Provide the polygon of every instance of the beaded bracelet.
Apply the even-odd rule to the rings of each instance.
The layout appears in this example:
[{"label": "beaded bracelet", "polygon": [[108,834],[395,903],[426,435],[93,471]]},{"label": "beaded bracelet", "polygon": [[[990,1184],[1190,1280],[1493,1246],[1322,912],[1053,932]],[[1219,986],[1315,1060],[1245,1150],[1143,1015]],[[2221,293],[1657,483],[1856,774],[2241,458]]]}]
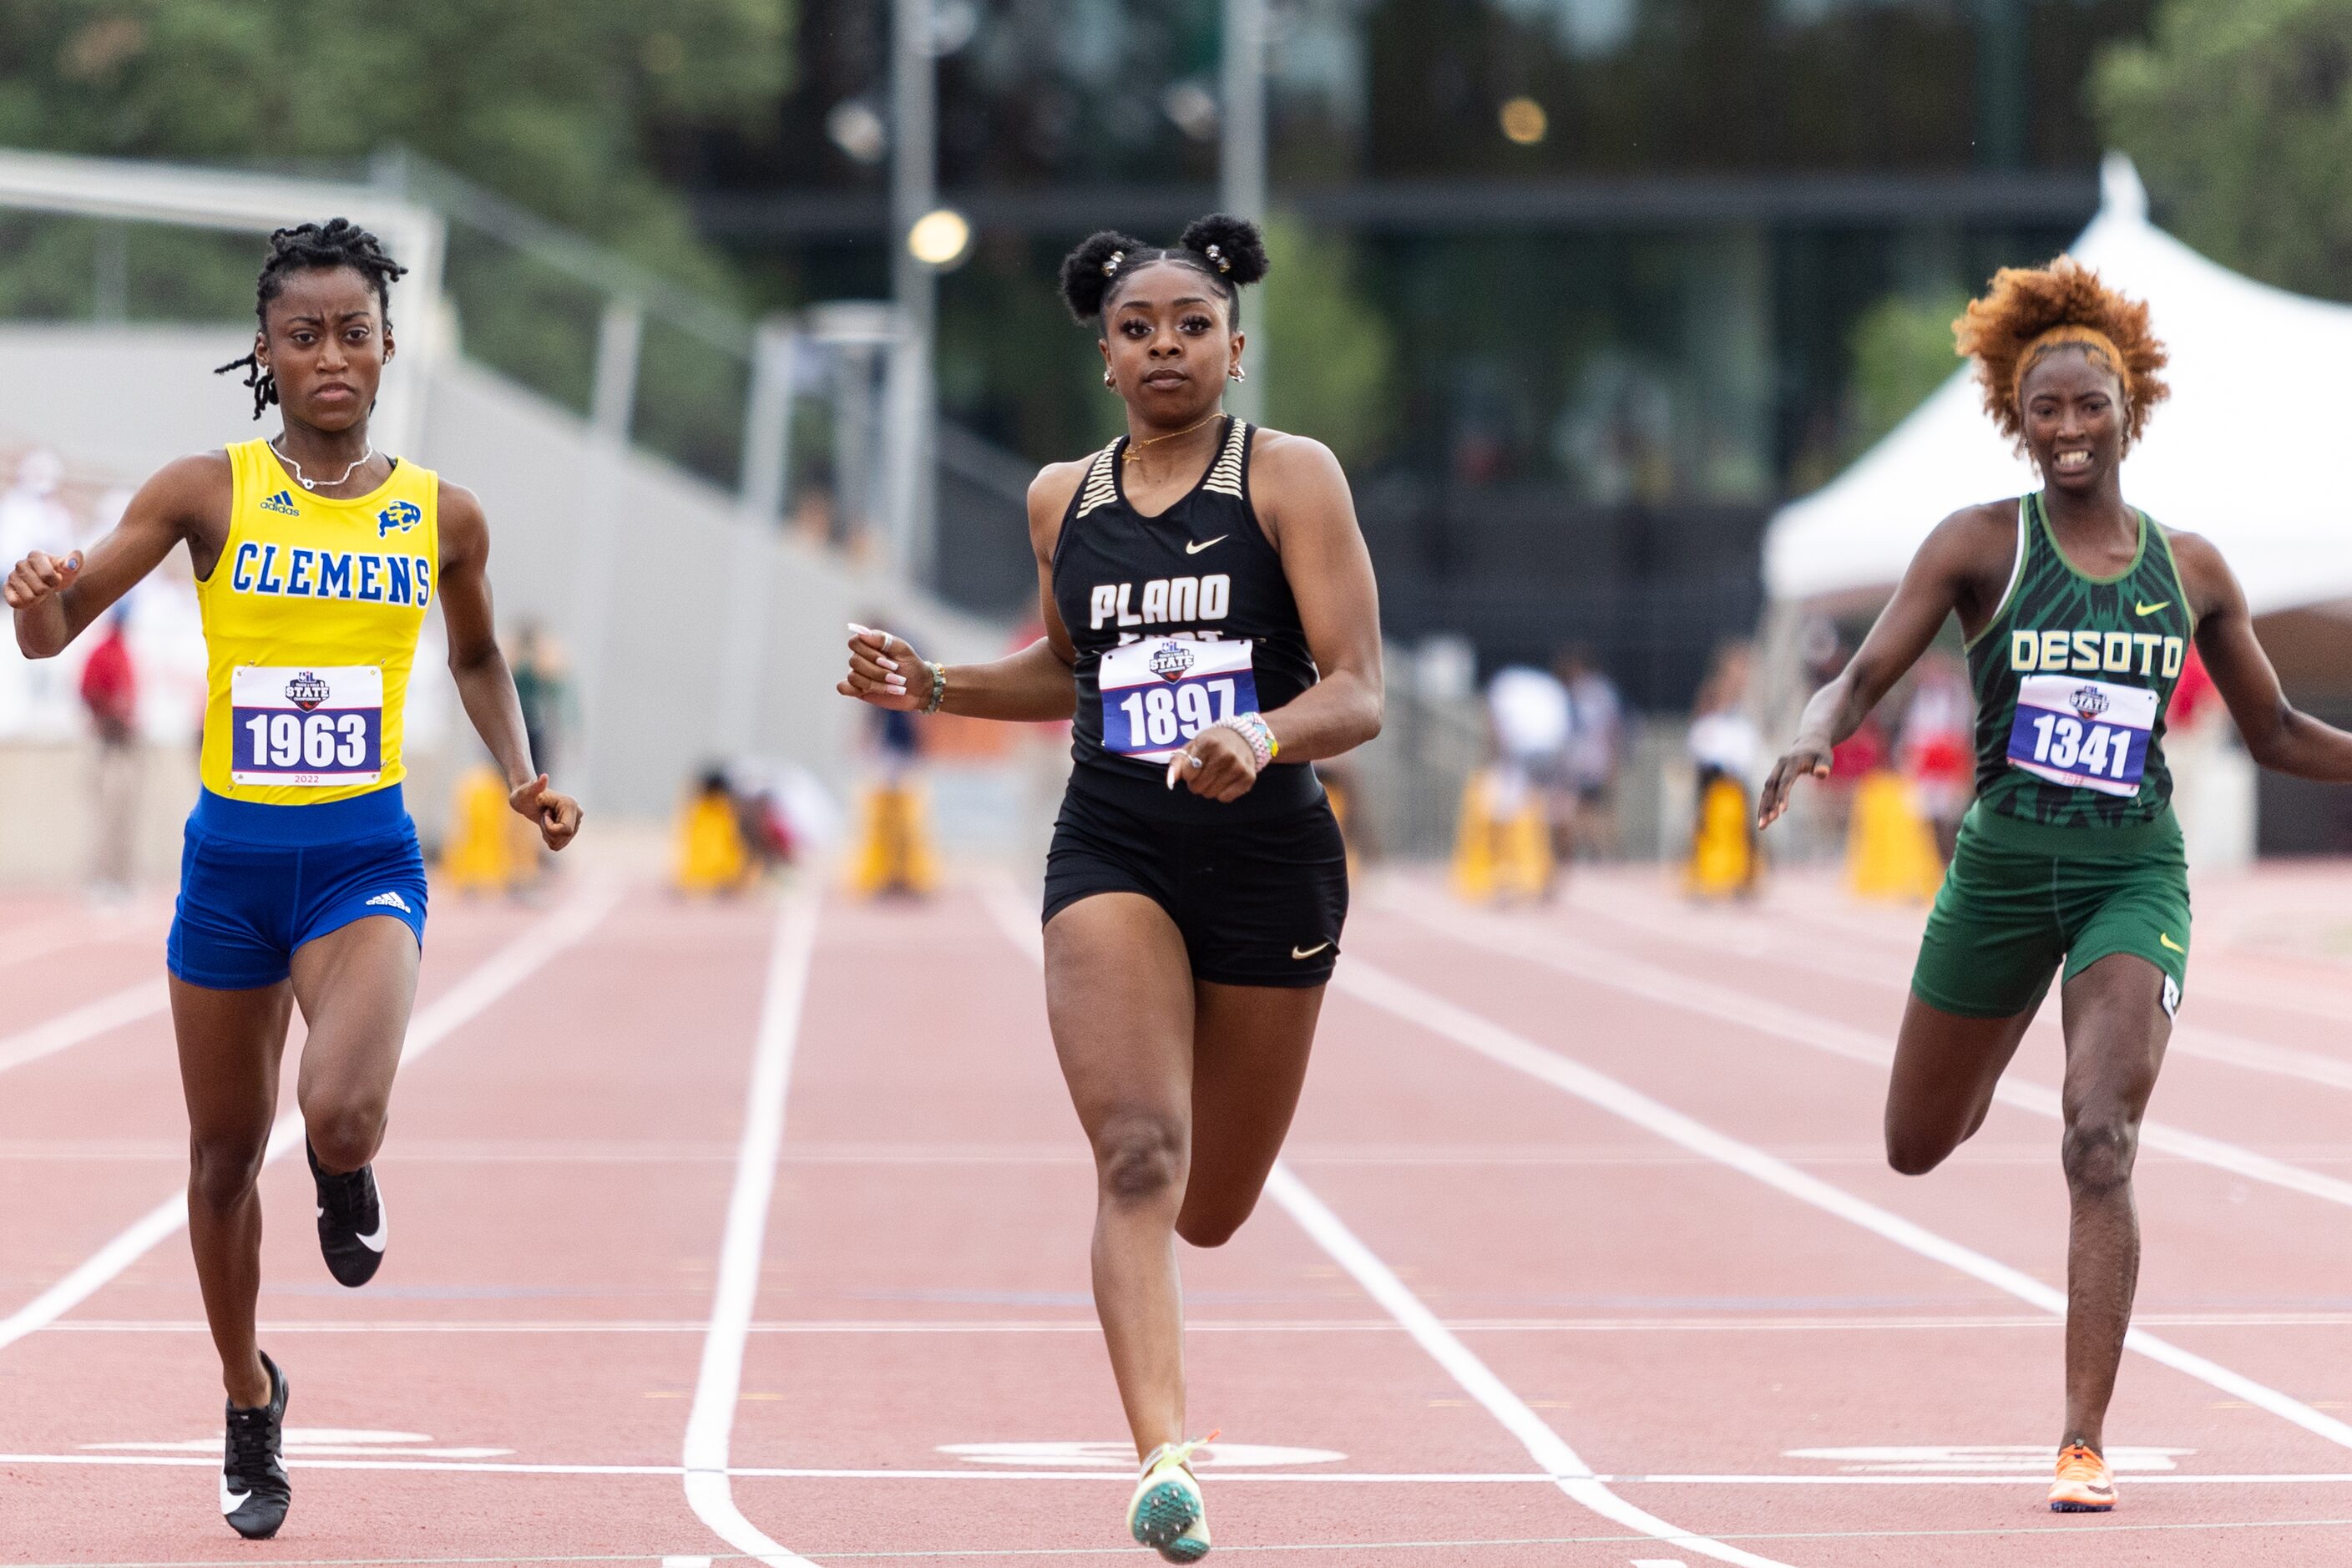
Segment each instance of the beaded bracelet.
[{"label": "beaded bracelet", "polygon": [[1269,726],[1258,712],[1249,711],[1219,721],[1216,726],[1229,729],[1240,735],[1249,745],[1254,756],[1256,769],[1262,772],[1278,754],[1279,745]]},{"label": "beaded bracelet", "polygon": [[940,709],[945,700],[948,683],[946,665],[942,661],[930,664],[930,690],[927,700],[919,711],[925,715],[936,714]]}]

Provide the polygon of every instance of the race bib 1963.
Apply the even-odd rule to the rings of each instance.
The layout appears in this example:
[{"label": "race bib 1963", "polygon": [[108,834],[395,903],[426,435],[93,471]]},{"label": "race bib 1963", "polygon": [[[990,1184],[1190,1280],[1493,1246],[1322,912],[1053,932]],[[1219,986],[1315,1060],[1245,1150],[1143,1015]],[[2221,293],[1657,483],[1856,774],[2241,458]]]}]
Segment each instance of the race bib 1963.
[{"label": "race bib 1963", "polygon": [[1099,673],[1105,749],[1148,762],[1167,762],[1189,741],[1213,723],[1257,708],[1250,641],[1201,641],[1162,637],[1120,646],[1103,654]]},{"label": "race bib 1963", "polygon": [[2154,689],[2059,675],[2033,675],[2023,679],[2007,752],[2010,763],[2052,782],[2122,797],[2136,796],[2140,787],[2158,703]]},{"label": "race bib 1963", "polygon": [[321,786],[375,783],[382,773],[383,670],[378,667],[240,667],[231,676],[232,734],[231,781],[239,784]]}]

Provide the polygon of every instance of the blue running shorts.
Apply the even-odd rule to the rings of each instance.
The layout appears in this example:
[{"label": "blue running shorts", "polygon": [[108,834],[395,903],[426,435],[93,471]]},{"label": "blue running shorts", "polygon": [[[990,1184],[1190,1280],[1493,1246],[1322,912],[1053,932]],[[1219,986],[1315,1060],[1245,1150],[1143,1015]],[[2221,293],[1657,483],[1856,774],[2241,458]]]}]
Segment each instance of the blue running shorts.
[{"label": "blue running shorts", "polygon": [[166,948],[170,973],[190,984],[223,991],[266,987],[289,978],[291,954],[305,944],[364,917],[385,915],[404,921],[422,946],[428,896],[420,847],[398,784],[364,795],[315,805],[283,806],[238,802],[205,790],[185,826],[179,895]]}]

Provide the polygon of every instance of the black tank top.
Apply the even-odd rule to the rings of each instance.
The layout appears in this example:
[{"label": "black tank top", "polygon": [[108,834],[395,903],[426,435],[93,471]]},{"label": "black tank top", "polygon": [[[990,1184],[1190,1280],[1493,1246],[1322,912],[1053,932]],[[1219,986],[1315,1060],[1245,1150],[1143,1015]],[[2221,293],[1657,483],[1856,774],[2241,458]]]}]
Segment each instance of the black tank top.
[{"label": "black tank top", "polygon": [[1278,710],[1316,682],[1318,675],[1282,561],[1260,527],[1248,496],[1253,426],[1229,416],[1215,457],[1193,489],[1156,517],[1136,512],[1121,483],[1126,437],[1095,456],[1066,513],[1052,563],[1055,603],[1076,649],[1072,788],[1108,795],[1145,815],[1197,822],[1255,820],[1318,805],[1323,793],[1310,765],[1276,762],[1241,800],[1223,805],[1163,784],[1167,757],[1204,727],[1234,712]]}]

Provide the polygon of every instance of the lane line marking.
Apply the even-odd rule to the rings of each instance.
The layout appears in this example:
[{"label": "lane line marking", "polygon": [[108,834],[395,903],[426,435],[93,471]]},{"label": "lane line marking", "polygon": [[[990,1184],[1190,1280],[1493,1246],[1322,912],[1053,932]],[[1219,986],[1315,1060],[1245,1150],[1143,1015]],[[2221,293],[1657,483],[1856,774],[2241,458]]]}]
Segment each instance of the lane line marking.
[{"label": "lane line marking", "polygon": [[[601,887],[584,890],[492,954],[433,1003],[412,1016],[400,1062],[404,1068],[495,1004],[562,952],[583,939],[621,900],[618,888]],[[0,1350],[50,1324],[106,1285],[186,1223],[186,1194],[183,1186],[121,1233],[79,1266],[0,1322]],[[263,1163],[278,1161],[303,1138],[303,1124],[298,1109],[283,1113],[273,1125]]]},{"label": "lane line marking", "polygon": [[1397,1320],[1415,1342],[1520,1443],[1565,1495],[1591,1511],[1655,1539],[1672,1542],[1703,1555],[1749,1568],[1784,1568],[1774,1561],[1684,1530],[1638,1508],[1613,1493],[1561,1436],[1448,1330],[1375,1253],[1278,1160],[1265,1188],[1314,1241]]},{"label": "lane line marking", "polygon": [[684,1491],[696,1514],[723,1541],[773,1568],[814,1568],[808,1562],[775,1542],[744,1516],[732,1498],[730,1469],[731,1430],[738,1405],[747,1336],[756,1301],[793,1068],[813,961],[820,899],[814,893],[787,894],[778,913],[759,1019],[735,1179],[726,1216],[718,1277],[683,1447]]},{"label": "lane line marking", "polygon": [[147,980],[124,988],[67,1013],[0,1039],[0,1072],[34,1062],[148,1017],[163,1013],[168,1005],[168,993],[162,980]]},{"label": "lane line marking", "polygon": [[[1325,1254],[1349,1274],[1449,1375],[1522,1445],[1564,1495],[1589,1510],[1654,1539],[1673,1542],[1703,1555],[1748,1568],[1787,1568],[1775,1561],[1686,1531],[1629,1503],[1610,1491],[1570,1445],[1437,1319],[1423,1301],[1286,1164],[1277,1159],[1264,1188]],[[1043,968],[1042,931],[998,888],[984,899],[989,915],[1011,944]]]},{"label": "lane line marking", "polygon": [[[1789,1006],[1747,991],[1690,976],[1571,939],[1538,935],[1476,916],[1438,913],[1393,899],[1385,906],[1413,922],[1461,942],[1649,1001],[1797,1043],[1832,1056],[1879,1068],[1891,1064],[1894,1049],[1882,1037],[1851,1025]],[[2314,1172],[2231,1143],[2148,1118],[2140,1127],[2141,1146],[2341,1206],[2352,1207],[2352,1181]],[[2005,1075],[1995,1087],[1998,1102],[2063,1123],[2060,1090]]]},{"label": "lane line marking", "polygon": [[[1869,1317],[1753,1316],[1728,1312],[1708,1317],[1536,1318],[1443,1319],[1449,1331],[1462,1333],[1700,1333],[2007,1331],[2020,1328],[2045,1332],[2060,1326],[2043,1313]],[[708,1320],[266,1320],[259,1328],[267,1335],[331,1334],[646,1335],[708,1333]],[[751,1334],[835,1336],[1093,1334],[1101,1331],[1096,1319],[990,1320],[847,1320],[755,1321],[747,1326]],[[1245,1334],[1402,1333],[1393,1318],[1191,1319],[1186,1328],[1201,1332]],[[2352,1312],[2278,1313],[2138,1313],[2134,1321],[2154,1326],[2222,1328],[2341,1328],[2352,1325]],[[202,1320],[68,1320],[51,1325],[44,1332],[202,1334],[209,1331]]]},{"label": "lane line marking", "polygon": [[[1939,1262],[2063,1320],[2067,1309],[2064,1293],[2023,1272],[1848,1193],[1644,1095],[1612,1078],[1358,959],[1339,973],[1339,988],[1346,994],[1609,1112],[1931,1260]],[[2126,1332],[2126,1345],[2148,1358],[2292,1423],[2339,1447],[2352,1447],[2352,1426],[2136,1326]]]},{"label": "lane line marking", "polygon": [[[2016,1474],[1886,1475],[1719,1473],[1595,1473],[1585,1479],[1605,1485],[1714,1488],[1730,1486],[1906,1488],[2013,1487],[2046,1485],[2045,1471]],[[739,1479],[900,1482],[1108,1482],[1131,1487],[1133,1477],[1101,1468],[1021,1470],[977,1466],[968,1469],[733,1467],[726,1474]],[[688,1473],[682,1466],[286,1457],[288,1468],[562,1477],[575,1476],[679,1478]],[[1215,1474],[1218,1483],[1355,1487],[1557,1486],[1562,1478],[1549,1472],[1378,1472],[1237,1471]],[[2352,1471],[2300,1473],[2135,1473],[2130,1485],[2187,1487],[2352,1486]],[[0,1454],[0,1465],[218,1468],[218,1458],[197,1456],[79,1453],[75,1454]],[[1696,1551],[1692,1537],[1672,1538]]]},{"label": "lane line marking", "polygon": [[[2271,1043],[2200,1024],[2184,1023],[2175,1026],[2168,1053],[2352,1091],[2352,1061],[2320,1052]],[[1743,931],[1735,950],[1738,957],[1769,963],[1791,966],[1862,986],[1908,994],[1907,975],[1822,957],[1816,949],[1783,937],[1759,940]],[[1704,952],[1716,951],[1726,932],[1705,931],[1694,923],[1619,907],[1609,910],[1606,918],[1677,945]],[[1558,939],[1598,948],[1590,939],[1550,926]],[[1754,994],[1753,986],[1734,981],[1736,988]],[[1580,909],[1597,915],[1601,912],[1580,903]],[[2331,1021],[2344,1021],[2341,1011]]]}]

